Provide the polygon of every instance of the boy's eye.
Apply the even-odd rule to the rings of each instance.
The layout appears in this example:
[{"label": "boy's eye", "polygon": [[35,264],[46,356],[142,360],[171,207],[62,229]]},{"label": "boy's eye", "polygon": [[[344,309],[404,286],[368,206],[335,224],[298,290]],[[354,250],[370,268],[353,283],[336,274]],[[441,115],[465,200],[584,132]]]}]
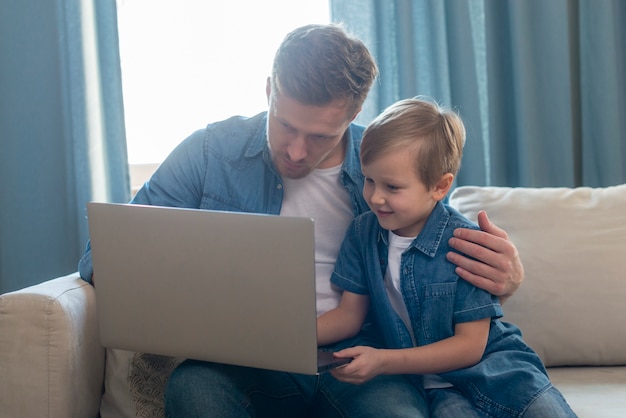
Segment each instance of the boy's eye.
[{"label": "boy's eye", "polygon": [[399,187],[389,184],[388,186],[387,184],[387,188],[390,190],[394,191],[399,189]]}]

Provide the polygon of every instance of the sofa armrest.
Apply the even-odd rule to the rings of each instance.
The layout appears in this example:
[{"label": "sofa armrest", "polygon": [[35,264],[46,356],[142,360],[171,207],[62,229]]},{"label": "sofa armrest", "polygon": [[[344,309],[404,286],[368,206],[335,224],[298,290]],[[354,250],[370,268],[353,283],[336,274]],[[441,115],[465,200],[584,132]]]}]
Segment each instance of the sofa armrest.
[{"label": "sofa armrest", "polygon": [[75,273],[14,292],[0,295],[0,416],[5,417],[56,417],[71,418],[97,417],[102,393],[104,374],[104,351],[98,339],[94,288]]}]

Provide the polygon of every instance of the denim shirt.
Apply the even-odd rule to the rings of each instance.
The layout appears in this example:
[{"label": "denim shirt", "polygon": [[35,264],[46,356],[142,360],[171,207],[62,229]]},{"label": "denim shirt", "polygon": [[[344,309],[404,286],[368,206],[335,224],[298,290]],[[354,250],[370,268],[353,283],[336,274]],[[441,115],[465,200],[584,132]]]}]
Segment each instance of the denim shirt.
[{"label": "denim shirt", "polygon": [[[452,250],[448,242],[457,227],[477,229],[476,225],[467,220],[453,208],[439,202],[427,220],[422,231],[402,255],[400,270],[400,285],[418,347],[454,336],[454,324],[492,317],[487,346],[480,362],[472,367],[438,374],[466,395],[477,407],[497,416],[518,416],[538,396],[551,387],[546,371],[540,359],[523,340],[517,327],[499,320],[503,313],[497,298],[461,279],[455,274],[455,266],[446,259],[446,253]],[[405,324],[393,308],[387,296],[384,281],[388,250],[387,231],[381,228],[374,214],[369,212],[356,218],[349,227],[331,279],[334,284],[350,292],[369,295],[371,302],[371,313],[388,348],[408,348],[413,346],[412,338]]]},{"label": "denim shirt", "polygon": [[[279,214],[283,199],[282,179],[273,166],[267,139],[267,111],[252,117],[235,117],[215,123],[195,132],[177,146],[135,196],[130,203],[164,206],[272,214]],[[347,189],[355,216],[368,209],[361,193],[363,182],[359,159],[359,150],[363,127],[352,123],[346,133],[346,151],[341,176],[342,185]],[[90,244],[79,262],[80,277],[90,282],[93,274]]]}]

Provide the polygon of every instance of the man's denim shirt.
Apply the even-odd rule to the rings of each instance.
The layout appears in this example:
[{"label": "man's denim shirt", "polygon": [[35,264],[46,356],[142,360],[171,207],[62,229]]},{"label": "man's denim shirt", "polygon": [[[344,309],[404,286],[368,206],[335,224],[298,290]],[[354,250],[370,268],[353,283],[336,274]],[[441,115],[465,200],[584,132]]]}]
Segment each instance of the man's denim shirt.
[{"label": "man's denim shirt", "polygon": [[[497,298],[459,278],[455,272],[455,266],[446,259],[446,253],[452,250],[448,243],[455,229],[459,227],[477,229],[476,225],[467,220],[453,208],[438,202],[419,235],[402,255],[400,270],[401,291],[406,304],[417,345],[429,344],[454,335],[454,324],[492,317],[488,342],[482,360],[475,366],[439,375],[454,385],[477,404],[496,416],[518,416],[538,396],[551,386],[544,367],[539,358],[523,341],[518,328],[499,320],[503,313]],[[371,313],[383,336],[386,346],[390,348],[406,348],[414,346],[409,330],[394,310],[387,296],[384,279],[387,266],[388,244],[388,232],[380,227],[374,214],[369,212],[356,218],[349,227],[331,279],[334,284],[353,293],[370,295]]]},{"label": "man's denim shirt", "polygon": [[[283,199],[282,179],[273,166],[267,140],[267,111],[250,118],[236,117],[208,125],[205,129],[196,131],[176,148],[161,165],[151,178],[138,192],[131,203],[165,206],[273,214],[279,214]],[[368,209],[361,193],[363,182],[359,159],[359,147],[364,127],[352,124],[346,133],[346,153],[341,175],[342,183],[349,193],[355,217]],[[90,245],[79,262],[79,273],[84,280],[91,281],[93,273]]]}]

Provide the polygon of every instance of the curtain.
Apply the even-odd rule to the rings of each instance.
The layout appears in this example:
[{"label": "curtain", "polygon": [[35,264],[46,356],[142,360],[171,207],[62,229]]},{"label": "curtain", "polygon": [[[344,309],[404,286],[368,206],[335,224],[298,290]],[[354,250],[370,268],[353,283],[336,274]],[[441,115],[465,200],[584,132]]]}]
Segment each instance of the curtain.
[{"label": "curtain", "polygon": [[118,48],[115,0],[23,0],[14,2],[0,1],[0,148],[0,182],[2,197],[0,209],[0,293],[14,290],[74,271],[88,239],[88,229],[85,205],[90,200],[126,202],[129,198],[129,189]]},{"label": "curtain", "polygon": [[466,124],[467,136],[462,168],[457,179],[457,184],[540,187],[607,186],[626,183],[626,15],[626,2],[619,0],[366,0],[331,0],[331,18],[365,41],[380,66],[380,77],[357,121],[366,124],[388,105],[402,98],[424,95],[458,111]]}]

